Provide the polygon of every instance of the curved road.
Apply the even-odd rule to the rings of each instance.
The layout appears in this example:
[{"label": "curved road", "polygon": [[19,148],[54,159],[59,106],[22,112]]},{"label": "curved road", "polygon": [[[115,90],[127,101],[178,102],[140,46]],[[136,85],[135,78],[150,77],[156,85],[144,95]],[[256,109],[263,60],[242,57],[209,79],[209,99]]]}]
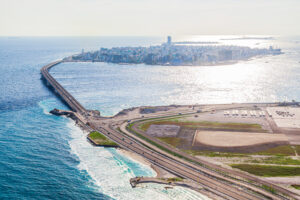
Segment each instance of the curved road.
[{"label": "curved road", "polygon": [[[67,91],[50,75],[49,70],[52,67],[61,63],[63,61],[56,61],[45,66],[41,69],[42,77],[46,80],[47,84],[51,85],[54,90],[77,115],[82,122],[89,125],[89,127],[102,133],[112,140],[119,144],[123,148],[134,152],[141,155],[152,163],[183,178],[190,179],[200,184],[202,187],[224,199],[252,200],[259,199],[285,199],[285,197],[276,195],[268,192],[260,188],[253,188],[252,186],[248,186],[244,183],[240,183],[222,176],[214,171],[210,171],[206,168],[196,167],[190,163],[188,163],[184,160],[179,158],[175,159],[167,153],[154,148],[149,148],[152,144],[146,144],[129,134],[125,134],[115,129],[111,123],[103,123],[100,119],[96,120],[90,117],[87,110]],[[296,199],[300,196],[289,191],[285,194]]]}]

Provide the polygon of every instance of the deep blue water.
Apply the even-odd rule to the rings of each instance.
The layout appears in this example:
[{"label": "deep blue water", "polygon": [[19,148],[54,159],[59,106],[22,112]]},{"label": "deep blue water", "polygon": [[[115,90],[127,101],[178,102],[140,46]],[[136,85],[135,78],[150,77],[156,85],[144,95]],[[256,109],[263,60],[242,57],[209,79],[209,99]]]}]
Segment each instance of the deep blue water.
[{"label": "deep blue water", "polygon": [[[128,178],[139,175],[153,175],[151,169],[126,157],[113,149],[94,148],[86,140],[85,135],[66,118],[49,115],[48,111],[54,108],[67,108],[61,102],[40,80],[40,68],[45,64],[72,54],[80,52],[82,48],[86,50],[95,50],[101,47],[151,45],[162,42],[163,38],[128,37],[76,38],[43,38],[0,38],[0,181],[0,199],[139,199],[199,199],[200,197],[183,189],[165,190],[156,186],[150,186],[146,189],[130,189]],[[300,102],[300,58],[299,37],[267,41],[241,41],[242,44],[263,46],[274,45],[283,48],[285,54],[278,56],[261,58],[226,66],[175,67],[161,66],[131,65],[119,65],[103,63],[64,63],[53,68],[51,72],[82,104],[88,108],[100,110],[103,115],[112,115],[124,108],[142,105],[157,105],[203,103],[262,102],[269,102],[295,99]]]},{"label": "deep blue water", "polygon": [[62,43],[61,39],[58,40],[42,38],[0,38],[0,92],[1,90],[0,102],[0,199],[95,199],[100,197],[100,199],[110,199],[97,191],[89,180],[88,174],[78,170],[76,166],[78,165],[79,161],[74,155],[70,153],[68,128],[66,127],[67,119],[45,114],[43,110],[39,105],[39,102],[46,99],[51,99],[54,105],[60,107],[64,107],[42,83],[40,79],[39,69],[45,64],[53,60],[58,59],[65,55],[79,51],[74,45]]},{"label": "deep blue water", "polygon": [[[40,79],[40,75],[39,71],[42,66],[54,60],[60,59],[65,56],[80,52],[81,48],[90,49],[94,49],[99,47],[99,42],[103,46],[109,47],[113,45],[121,44],[126,45],[146,44],[150,41],[149,37],[145,39],[139,38],[133,42],[133,38],[127,38],[127,43],[122,39],[118,38],[110,39],[108,44],[107,38],[0,38],[0,143],[0,199],[111,199],[106,195],[102,194],[89,175],[85,170],[78,169],[80,161],[76,155],[71,152],[69,141],[71,140],[70,133],[70,129],[67,125],[68,119],[47,114],[47,110],[57,107],[60,108],[66,108],[59,99],[55,97],[51,91],[46,88]],[[138,169],[138,166],[133,166],[132,169]],[[151,42],[159,40],[155,37]],[[143,175],[143,171],[136,173]]]}]

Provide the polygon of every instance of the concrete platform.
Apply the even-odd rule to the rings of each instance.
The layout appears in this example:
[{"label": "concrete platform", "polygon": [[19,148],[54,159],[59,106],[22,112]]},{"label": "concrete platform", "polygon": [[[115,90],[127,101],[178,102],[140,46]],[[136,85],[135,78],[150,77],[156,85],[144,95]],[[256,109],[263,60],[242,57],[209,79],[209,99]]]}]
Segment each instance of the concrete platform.
[{"label": "concrete platform", "polygon": [[298,107],[267,107],[267,111],[272,117],[278,127],[283,128],[299,128],[300,130],[300,108]]}]

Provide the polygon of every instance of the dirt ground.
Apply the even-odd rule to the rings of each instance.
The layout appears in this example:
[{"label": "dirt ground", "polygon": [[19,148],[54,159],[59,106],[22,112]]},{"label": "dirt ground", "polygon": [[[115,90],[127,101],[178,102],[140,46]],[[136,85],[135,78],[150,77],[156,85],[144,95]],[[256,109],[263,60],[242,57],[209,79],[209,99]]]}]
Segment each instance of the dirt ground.
[{"label": "dirt ground", "polygon": [[246,132],[236,132],[214,131],[207,131],[197,130],[195,139],[193,143],[193,146],[201,145],[203,144],[212,146],[225,147],[234,147],[247,146],[260,144],[267,143],[282,142],[286,142],[288,141],[287,137],[283,134],[258,133]]},{"label": "dirt ground", "polygon": [[176,137],[180,129],[180,126],[172,125],[157,125],[153,124],[147,129],[146,134],[151,136],[154,137]]}]

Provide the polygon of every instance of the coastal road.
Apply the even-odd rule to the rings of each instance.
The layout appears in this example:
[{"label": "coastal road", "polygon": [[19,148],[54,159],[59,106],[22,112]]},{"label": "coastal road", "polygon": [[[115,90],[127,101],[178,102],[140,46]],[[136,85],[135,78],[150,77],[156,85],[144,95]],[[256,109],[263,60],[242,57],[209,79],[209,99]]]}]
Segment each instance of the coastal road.
[{"label": "coastal road", "polygon": [[[152,147],[150,148],[147,147],[138,140],[136,138],[130,137],[127,135],[122,135],[118,132],[112,128],[111,128],[109,124],[97,129],[98,131],[107,135],[113,140],[120,144],[122,148],[127,149],[136,153],[142,156],[152,163],[168,171],[181,177],[189,179],[194,181],[200,184],[204,188],[209,191],[225,199],[265,199],[262,197],[250,192],[242,185],[239,187],[238,182],[234,183],[235,182],[227,178],[227,180],[217,174],[213,175],[211,173],[207,173],[207,169],[205,169],[191,165],[184,161],[180,161],[180,159],[167,155],[162,151],[149,144],[147,145]],[[260,191],[265,195],[269,196],[273,199],[282,199],[274,195],[270,195],[265,191]]]},{"label": "coastal road", "polygon": [[239,184],[238,182],[222,177],[217,173],[212,171],[208,174],[206,169],[196,168],[182,160],[175,159],[169,156],[166,152],[154,150],[143,143],[142,143],[135,138],[125,134],[113,128],[112,127],[114,121],[112,119],[111,123],[103,123],[101,119],[97,120],[89,116],[89,112],[70,94],[50,75],[48,70],[52,67],[62,62],[58,61],[45,66],[41,70],[42,75],[46,82],[52,86],[54,90],[79,117],[79,118],[84,124],[88,124],[92,128],[102,133],[112,140],[119,144],[123,148],[141,155],[152,163],[181,177],[190,179],[198,183],[207,190],[219,196],[224,199],[239,199],[243,200],[250,199],[283,199],[282,197],[269,193],[262,189],[257,188],[255,191],[266,196],[259,195],[252,190],[251,187],[245,187],[244,184]]}]

